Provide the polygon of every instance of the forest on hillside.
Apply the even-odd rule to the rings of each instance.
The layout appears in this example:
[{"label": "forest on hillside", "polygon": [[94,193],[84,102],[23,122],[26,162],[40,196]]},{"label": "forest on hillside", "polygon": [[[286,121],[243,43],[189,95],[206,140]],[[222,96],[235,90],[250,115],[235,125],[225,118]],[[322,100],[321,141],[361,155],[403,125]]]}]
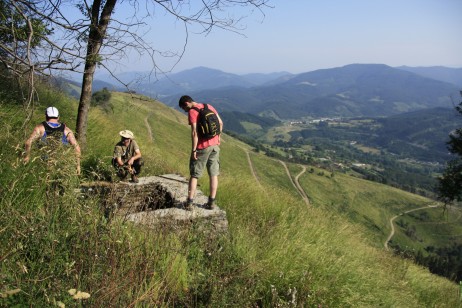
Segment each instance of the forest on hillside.
[{"label": "forest on hillside", "polygon": [[[261,124],[261,120],[252,122],[255,126],[252,131],[242,125],[236,126],[237,118],[225,127],[268,155],[275,156],[294,162],[307,163],[314,163],[327,169],[338,172],[350,172],[366,179],[389,185],[426,196],[435,197],[437,182],[437,175],[441,173],[451,156],[447,149],[448,134],[458,127],[457,114],[453,109],[435,108],[390,117],[370,118],[328,118],[319,121],[307,120],[277,122]],[[241,123],[252,119],[242,117]]]}]

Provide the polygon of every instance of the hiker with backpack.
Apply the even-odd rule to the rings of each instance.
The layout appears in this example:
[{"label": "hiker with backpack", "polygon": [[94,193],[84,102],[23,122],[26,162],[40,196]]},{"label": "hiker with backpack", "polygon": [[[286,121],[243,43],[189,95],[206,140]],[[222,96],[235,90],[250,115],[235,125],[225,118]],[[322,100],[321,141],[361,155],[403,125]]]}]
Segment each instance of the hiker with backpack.
[{"label": "hiker with backpack", "polygon": [[207,204],[205,204],[205,209],[216,209],[215,199],[218,186],[220,143],[220,134],[223,128],[223,123],[219,115],[213,106],[195,102],[190,96],[184,95],[179,99],[179,107],[188,113],[188,122],[191,127],[191,139],[190,172],[190,176],[188,188],[188,195],[185,207],[186,210],[193,210],[193,201],[197,186],[198,178],[200,178],[206,167],[209,177],[210,193]]},{"label": "hiker with backpack", "polygon": [[135,183],[139,182],[138,176],[141,171],[141,167],[143,164],[142,154],[133,134],[130,130],[124,130],[119,132],[121,139],[115,146],[114,151],[112,162],[113,165],[116,169],[117,175],[123,182],[130,174],[131,178],[131,181]]},{"label": "hiker with backpack", "polygon": [[40,138],[40,145],[42,148],[47,147],[47,157],[42,157],[48,160],[48,154],[52,154],[59,147],[63,145],[72,145],[75,151],[77,166],[77,174],[80,174],[80,157],[81,153],[80,148],[71,129],[70,129],[63,123],[59,123],[59,110],[55,107],[48,107],[45,111],[45,121],[36,126],[30,136],[25,143],[25,150],[24,163],[28,163],[30,159],[31,150],[33,142]]}]

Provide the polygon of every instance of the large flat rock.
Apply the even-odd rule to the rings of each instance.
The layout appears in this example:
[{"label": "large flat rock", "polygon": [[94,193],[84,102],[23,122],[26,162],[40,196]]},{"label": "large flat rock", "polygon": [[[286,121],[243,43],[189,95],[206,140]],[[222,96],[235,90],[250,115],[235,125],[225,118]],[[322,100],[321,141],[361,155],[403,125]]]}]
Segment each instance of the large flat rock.
[{"label": "large flat rock", "polygon": [[101,195],[106,211],[112,216],[123,217],[123,219],[141,225],[151,228],[160,228],[179,229],[188,228],[192,226],[199,229],[206,229],[211,231],[222,232],[227,231],[228,225],[226,216],[226,212],[219,208],[212,210],[205,209],[204,206],[208,201],[208,197],[203,194],[201,190],[197,190],[192,211],[187,211],[182,208],[186,200],[188,191],[188,183],[187,179],[179,175],[173,174],[165,174],[167,175],[144,177],[139,178],[139,183],[123,182],[114,183],[100,182],[83,184],[81,190],[87,194],[97,194]]}]

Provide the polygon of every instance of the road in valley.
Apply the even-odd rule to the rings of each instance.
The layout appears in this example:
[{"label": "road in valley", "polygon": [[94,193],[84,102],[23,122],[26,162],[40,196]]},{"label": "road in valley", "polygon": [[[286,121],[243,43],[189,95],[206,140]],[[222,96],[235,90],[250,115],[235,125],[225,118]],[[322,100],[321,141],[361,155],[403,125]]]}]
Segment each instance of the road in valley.
[{"label": "road in valley", "polygon": [[438,207],[439,205],[432,204],[427,206],[409,210],[399,214],[391,218],[389,221],[391,227],[391,231],[387,239],[384,244],[385,249],[388,250],[389,250],[388,244],[394,235],[395,232],[394,225],[393,221],[398,217],[408,213],[416,211],[425,209]]}]

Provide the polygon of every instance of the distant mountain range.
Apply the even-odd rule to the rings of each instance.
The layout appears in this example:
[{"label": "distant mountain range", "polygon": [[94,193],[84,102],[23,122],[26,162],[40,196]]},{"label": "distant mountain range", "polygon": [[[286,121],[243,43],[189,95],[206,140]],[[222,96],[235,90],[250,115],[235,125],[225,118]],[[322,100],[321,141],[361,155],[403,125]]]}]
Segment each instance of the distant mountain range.
[{"label": "distant mountain range", "polygon": [[[138,72],[120,74],[116,77],[125,83],[130,83],[130,88],[142,94],[155,98],[159,98],[189,92],[204,90],[231,87],[237,87],[248,88],[261,85],[281,78],[287,76],[292,76],[292,74],[285,72],[281,72],[265,74],[256,73],[243,75],[228,73],[219,70],[203,67],[199,67],[164,76],[156,76],[147,72],[142,73]],[[117,85],[117,80],[108,75],[98,77],[95,81],[102,78],[107,82]]]},{"label": "distant mountain range", "polygon": [[[439,107],[452,107],[451,97],[458,97],[459,88],[453,84],[422,76],[408,71],[379,64],[353,64],[338,68],[318,70],[311,72],[294,75],[277,83],[273,82],[263,85],[247,88],[234,86],[187,92],[198,101],[208,102],[213,104],[221,110],[232,111],[237,111],[282,119],[306,117],[343,117],[366,116],[387,116],[421,109]],[[176,106],[178,95],[174,95],[160,100],[172,106]]]},{"label": "distant mountain range", "polygon": [[[462,68],[432,67],[410,67],[404,66],[395,68],[381,64],[350,64],[342,67],[318,70],[300,74],[292,74],[285,72],[266,74],[256,74],[238,75],[204,67],[199,67],[170,75],[151,82],[146,77],[148,73],[125,73],[116,77],[127,83],[131,81],[130,90],[155,98],[173,107],[177,107],[177,102],[180,95],[185,94],[191,95],[197,102],[210,102],[221,111],[248,113],[265,117],[271,117],[279,120],[306,117],[326,117],[387,116],[429,108],[440,107],[451,108],[459,98],[459,92],[462,88]],[[94,83],[94,91],[107,87],[112,90],[127,91],[108,76],[98,76]]]},{"label": "distant mountain range", "polygon": [[441,66],[425,67],[414,67],[402,66],[397,68],[404,70],[426,77],[445,82],[450,83],[462,88],[462,68],[449,68]]}]

